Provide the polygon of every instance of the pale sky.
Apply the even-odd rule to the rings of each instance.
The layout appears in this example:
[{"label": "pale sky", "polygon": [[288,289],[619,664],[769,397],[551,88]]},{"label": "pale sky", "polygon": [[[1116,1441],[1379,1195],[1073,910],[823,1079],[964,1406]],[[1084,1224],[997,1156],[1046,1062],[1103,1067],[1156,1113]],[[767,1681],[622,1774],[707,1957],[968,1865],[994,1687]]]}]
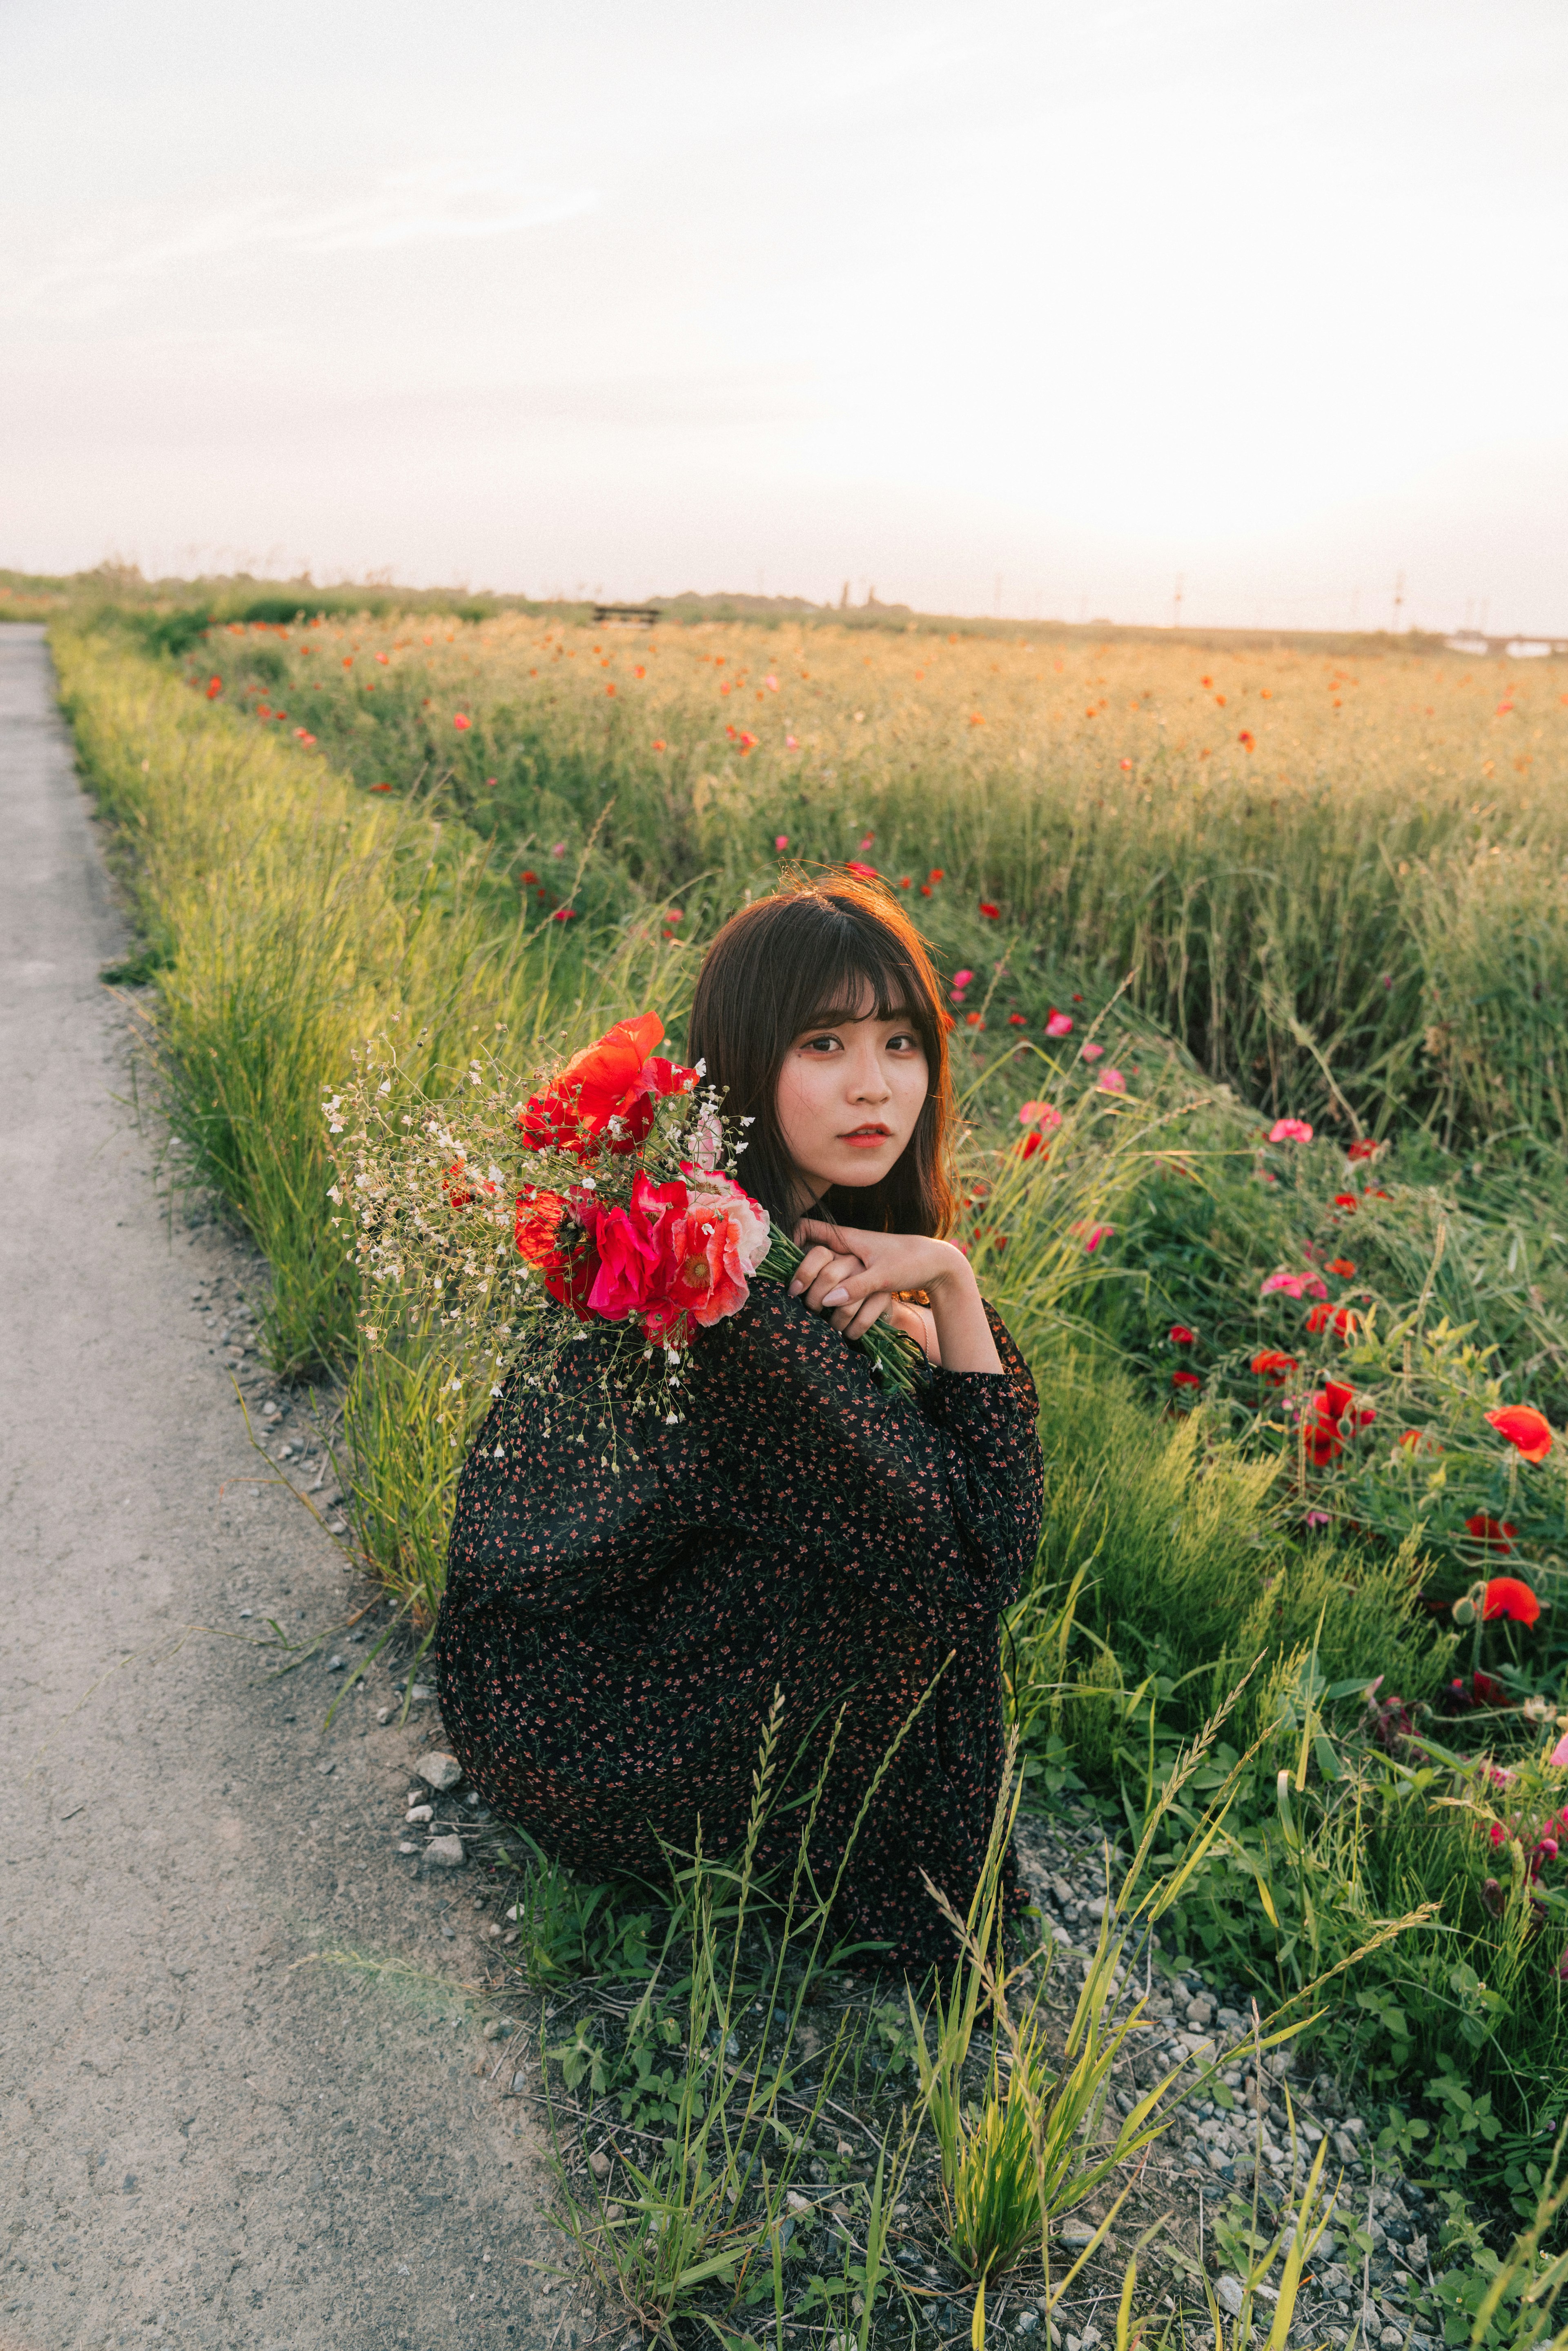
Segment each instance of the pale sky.
[{"label": "pale sky", "polygon": [[730,588],[907,601],[928,610],[1166,622],[1181,574],[1184,621],[1248,625],[1387,626],[1401,571],[1406,623],[1568,632],[1568,10],[1557,0],[796,0],[787,8],[734,0],[489,0],[235,7],[226,0],[0,0],[0,564],[61,571],[120,555],[152,572],[238,569],[617,595]]}]

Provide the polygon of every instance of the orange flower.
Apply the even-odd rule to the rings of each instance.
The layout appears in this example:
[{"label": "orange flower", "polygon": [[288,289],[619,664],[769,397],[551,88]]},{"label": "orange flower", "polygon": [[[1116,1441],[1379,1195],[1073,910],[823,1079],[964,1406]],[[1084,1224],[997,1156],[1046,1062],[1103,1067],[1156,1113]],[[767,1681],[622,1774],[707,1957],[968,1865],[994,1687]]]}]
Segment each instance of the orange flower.
[{"label": "orange flower", "polygon": [[1290,1374],[1297,1368],[1296,1359],[1279,1350],[1264,1350],[1251,1359],[1250,1368],[1270,1386],[1279,1387],[1284,1384]]},{"label": "orange flower", "polygon": [[1485,1418],[1503,1437],[1515,1446],[1525,1460],[1534,1463],[1543,1460],[1552,1449],[1553,1436],[1550,1424],[1538,1410],[1525,1405],[1514,1405],[1487,1412]]},{"label": "orange flower", "polygon": [[1354,1262],[1342,1258],[1327,1261],[1325,1270],[1338,1277],[1343,1279],[1354,1277],[1357,1270]]},{"label": "orange flower", "polygon": [[1237,740],[1249,753],[1252,750],[1256,740],[1249,729],[1241,729],[1239,734]]}]

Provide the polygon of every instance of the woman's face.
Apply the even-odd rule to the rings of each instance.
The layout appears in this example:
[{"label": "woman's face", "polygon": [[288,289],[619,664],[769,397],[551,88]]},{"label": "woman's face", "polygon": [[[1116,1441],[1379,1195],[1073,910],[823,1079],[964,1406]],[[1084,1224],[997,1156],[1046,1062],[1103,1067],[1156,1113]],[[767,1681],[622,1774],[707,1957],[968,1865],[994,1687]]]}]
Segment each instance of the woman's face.
[{"label": "woman's face", "polygon": [[832,1186],[859,1189],[885,1178],[909,1142],[930,1090],[927,1060],[917,1031],[906,1016],[878,1019],[873,989],[866,983],[853,1016],[822,1020],[802,1031],[789,1046],[779,1071],[776,1102],[778,1123],[796,1176],[801,1209]]}]

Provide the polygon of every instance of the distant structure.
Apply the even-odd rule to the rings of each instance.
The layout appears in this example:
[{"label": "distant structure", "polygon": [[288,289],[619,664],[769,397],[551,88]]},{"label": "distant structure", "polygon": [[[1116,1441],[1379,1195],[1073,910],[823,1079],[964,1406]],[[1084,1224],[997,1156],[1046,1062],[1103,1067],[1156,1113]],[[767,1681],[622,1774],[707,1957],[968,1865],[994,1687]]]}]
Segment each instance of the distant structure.
[{"label": "distant structure", "polygon": [[1568,638],[1513,635],[1506,637],[1485,635],[1479,632],[1465,631],[1446,638],[1444,642],[1448,649],[1456,653],[1479,657],[1508,656],[1512,658],[1559,657],[1568,653]]},{"label": "distant structure", "polygon": [[595,602],[592,607],[592,622],[593,626],[622,625],[653,628],[661,617],[660,607],[651,604],[628,604]]}]

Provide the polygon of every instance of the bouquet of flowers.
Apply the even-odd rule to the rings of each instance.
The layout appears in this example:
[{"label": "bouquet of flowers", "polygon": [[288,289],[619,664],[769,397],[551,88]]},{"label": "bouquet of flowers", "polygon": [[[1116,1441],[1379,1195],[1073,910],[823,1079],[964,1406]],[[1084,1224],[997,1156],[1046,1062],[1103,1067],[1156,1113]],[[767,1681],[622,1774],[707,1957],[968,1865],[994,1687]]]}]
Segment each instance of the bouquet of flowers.
[{"label": "bouquet of flowers", "polygon": [[[330,1188],[338,1226],[351,1223],[361,1284],[361,1331],[372,1345],[385,1339],[394,1319],[441,1327],[482,1347],[499,1373],[516,1356],[530,1385],[548,1385],[555,1353],[569,1341],[600,1338],[612,1343],[606,1371],[622,1393],[674,1420],[694,1333],[743,1310],[752,1278],[788,1283],[804,1254],[737,1180],[748,1119],[727,1119],[701,1064],[690,1069],[656,1054],[664,1025],[653,1012],[622,1021],[543,1081],[520,1104],[499,1066],[471,1060],[457,1095],[435,1102],[404,1071],[389,1038],[371,1040],[346,1089],[323,1102],[338,1179]],[[879,1322],[861,1340],[887,1391],[909,1394],[924,1356],[908,1335]]]}]

